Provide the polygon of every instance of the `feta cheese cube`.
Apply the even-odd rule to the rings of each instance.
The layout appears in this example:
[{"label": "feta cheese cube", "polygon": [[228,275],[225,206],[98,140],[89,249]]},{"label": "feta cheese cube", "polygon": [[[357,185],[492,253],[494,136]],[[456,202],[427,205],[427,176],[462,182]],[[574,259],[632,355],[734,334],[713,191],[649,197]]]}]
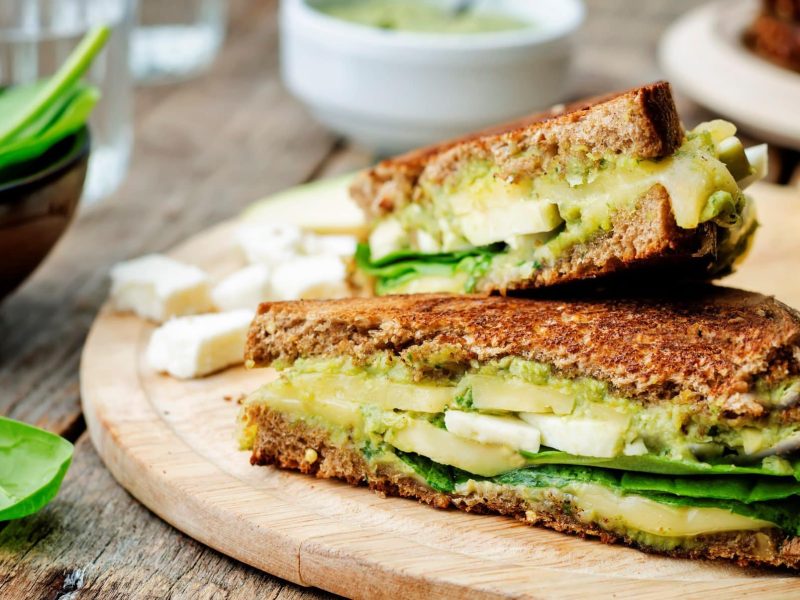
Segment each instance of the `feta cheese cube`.
[{"label": "feta cheese cube", "polygon": [[153,254],[117,264],[111,270],[111,300],[118,311],[131,311],[142,317],[158,322],[162,322],[172,317],[184,315],[201,313],[213,310],[208,277],[202,270],[197,267],[185,264],[162,255]]},{"label": "feta cheese cube", "polygon": [[453,410],[449,410],[444,413],[446,429],[457,436],[474,440],[482,443],[507,445],[515,449],[522,450],[532,453],[539,452],[541,435],[538,429],[515,417],[505,417],[486,415]]},{"label": "feta cheese cube", "polygon": [[254,264],[230,274],[216,285],[212,290],[211,295],[215,305],[222,311],[228,311],[238,309],[247,309],[254,312],[260,303],[270,299],[271,288],[270,281],[270,268],[261,264]]},{"label": "feta cheese cube", "polygon": [[153,369],[183,379],[200,377],[232,365],[243,363],[244,351],[248,328],[255,314],[249,310],[237,310],[228,312],[182,317],[168,321],[153,332],[146,353],[146,360]]},{"label": "feta cheese cube", "polygon": [[300,256],[281,264],[275,268],[272,278],[272,295],[278,300],[333,298],[346,297],[350,293],[345,281],[346,273],[345,266],[340,257],[321,255],[319,256]]},{"label": "feta cheese cube", "polygon": [[289,260],[303,252],[303,233],[300,228],[290,225],[276,223],[272,224],[244,222],[236,230],[236,240],[249,263],[258,263],[270,266]]},{"label": "feta cheese cube", "polygon": [[351,256],[355,253],[357,242],[355,236],[345,235],[320,235],[312,233],[306,233],[303,240],[302,248],[305,255]]}]

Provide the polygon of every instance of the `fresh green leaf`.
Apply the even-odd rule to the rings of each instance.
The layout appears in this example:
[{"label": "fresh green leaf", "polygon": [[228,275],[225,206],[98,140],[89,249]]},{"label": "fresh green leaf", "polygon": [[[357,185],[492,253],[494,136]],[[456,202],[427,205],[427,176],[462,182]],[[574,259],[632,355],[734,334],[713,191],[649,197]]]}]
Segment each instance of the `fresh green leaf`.
[{"label": "fresh green leaf", "polygon": [[73,450],[72,444],[56,435],[24,423],[0,417],[0,521],[19,518],[38,511],[55,497],[71,461]]},{"label": "fresh green leaf", "polygon": [[492,256],[504,251],[504,245],[500,244],[443,254],[421,254],[415,251],[399,251],[386,256],[377,261],[371,261],[369,245],[363,243],[358,245],[355,256],[356,265],[368,275],[378,278],[376,289],[378,294],[384,294],[411,279],[423,276],[450,277],[458,271],[467,273],[466,291],[472,291],[478,278],[488,269]]},{"label": "fresh green leaf", "polygon": [[577,465],[603,467],[609,469],[669,475],[753,475],[782,476],[794,475],[768,463],[764,463],[760,466],[743,466],[726,463],[713,464],[702,462],[681,461],[649,455],[635,456],[621,456],[613,458],[604,458],[576,456],[560,451],[546,449],[534,454],[522,451],[523,455],[530,464],[546,464]]},{"label": "fresh green leaf", "polygon": [[426,457],[418,454],[404,452],[394,449],[395,454],[404,462],[414,469],[417,474],[424,478],[430,487],[439,492],[448,493],[452,492],[455,488],[456,484],[473,478],[473,476],[457,468],[437,463]]},{"label": "fresh green leaf", "polygon": [[99,97],[97,90],[91,87],[79,86],[73,95],[68,99],[68,103],[61,107],[62,111],[49,126],[37,135],[29,138],[18,140],[0,147],[0,170],[41,155],[58,142],[82,128],[86,122]]},{"label": "fresh green leaf", "polygon": [[45,81],[28,102],[16,104],[16,109],[8,113],[1,113],[0,124],[0,146],[14,139],[42,117],[54,103],[72,88],[84,74],[94,58],[103,47],[110,33],[109,27],[102,26],[93,29],[87,33],[59,70],[51,77]]},{"label": "fresh green leaf", "polygon": [[688,477],[673,477],[627,473],[607,469],[566,465],[543,465],[515,470],[495,477],[492,481],[501,485],[520,486],[535,488],[564,487],[572,483],[591,483],[603,485],[623,493],[641,496],[665,504],[683,506],[721,508],[743,515],[772,522],[789,531],[800,532],[800,502],[796,497],[800,490],[800,483],[790,479],[779,480],[754,477],[743,478],[725,477],[702,478]]}]

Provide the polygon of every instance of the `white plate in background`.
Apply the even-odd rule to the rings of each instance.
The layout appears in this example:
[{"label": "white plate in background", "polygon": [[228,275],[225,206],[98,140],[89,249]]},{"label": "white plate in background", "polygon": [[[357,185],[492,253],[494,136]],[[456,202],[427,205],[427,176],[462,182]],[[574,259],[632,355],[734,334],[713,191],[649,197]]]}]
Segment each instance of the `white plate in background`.
[{"label": "white plate in background", "polygon": [[758,12],[760,4],[757,0],[721,0],[692,10],[673,24],[660,42],[660,58],[661,66],[677,89],[698,103],[730,119],[743,129],[766,141],[800,150],[800,74],[774,65],[749,51],[742,43],[742,34]]}]

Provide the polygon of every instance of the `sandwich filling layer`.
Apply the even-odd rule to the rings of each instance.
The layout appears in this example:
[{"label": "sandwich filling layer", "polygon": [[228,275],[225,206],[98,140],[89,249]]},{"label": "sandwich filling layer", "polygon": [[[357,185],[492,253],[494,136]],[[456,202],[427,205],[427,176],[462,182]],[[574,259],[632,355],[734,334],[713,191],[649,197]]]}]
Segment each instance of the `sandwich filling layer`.
[{"label": "sandwich filling layer", "polygon": [[559,162],[553,171],[527,177],[522,169],[509,175],[488,161],[473,159],[440,180],[420,179],[414,202],[400,206],[374,223],[368,242],[360,246],[356,261],[364,272],[376,278],[377,293],[468,292],[481,289],[481,279],[491,272],[493,282],[527,279],[543,268],[551,267],[572,248],[587,243],[611,229],[614,216],[636,212],[639,201],[658,185],[668,193],[674,220],[680,229],[691,230],[704,223],[713,223],[719,228],[716,268],[719,272],[731,268],[756,226],[752,202],[741,192],[757,175],[761,167],[751,163],[730,122],[714,121],[697,126],[673,155],[659,160],[641,160],[628,156],[598,156],[577,152],[564,168]]},{"label": "sandwich filling layer", "polygon": [[282,368],[279,378],[249,396],[242,414],[242,446],[253,449],[259,434],[258,416],[263,410],[279,413],[288,420],[326,431],[331,443],[355,451],[373,471],[389,468],[413,478],[434,491],[463,496],[511,492],[534,507],[560,502],[574,507],[577,518],[659,549],[689,544],[698,536],[735,531],[779,530],[795,536],[800,530],[797,496],[800,492],[800,464],[781,454],[791,453],[800,428],[785,418],[785,410],[800,394],[800,379],[783,381],[780,385],[757,385],[751,399],[767,409],[762,418],[725,418],[726,399],[698,403],[679,397],[648,402],[624,397],[602,382],[588,378],[567,378],[541,363],[508,357],[422,377],[390,353],[379,353],[357,364],[348,358],[300,359]]}]

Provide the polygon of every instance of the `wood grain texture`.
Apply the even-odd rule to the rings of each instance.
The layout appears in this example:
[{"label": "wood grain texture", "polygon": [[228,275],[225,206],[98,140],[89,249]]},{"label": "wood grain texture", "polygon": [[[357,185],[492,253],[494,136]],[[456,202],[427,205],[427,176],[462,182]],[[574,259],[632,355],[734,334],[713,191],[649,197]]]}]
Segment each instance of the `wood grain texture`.
[{"label": "wood grain texture", "polygon": [[[729,564],[671,559],[533,528],[503,518],[437,510],[397,498],[380,499],[365,489],[249,464],[249,453],[235,447],[237,403],[225,400],[251,391],[275,375],[271,370],[234,368],[202,379],[183,382],[151,371],[143,357],[153,326],[129,314],[116,314],[104,307],[93,327],[84,352],[81,377],[84,412],[93,442],[111,472],[133,495],[164,519],[204,543],[249,564],[299,584],[317,586],[345,596],[391,598],[402,588],[404,597],[421,598],[473,595],[477,597],[582,597],[595,588],[608,594],[660,598],[682,595],[689,584],[692,594],[723,594],[735,591],[737,595],[800,594],[800,579],[784,573],[739,569]],[[753,190],[761,210],[765,239],[792,257],[800,256],[800,241],[794,232],[800,220],[800,195],[764,183]],[[242,258],[231,242],[233,224],[222,224],[182,244],[172,255],[202,267],[216,279],[240,267]],[[800,289],[790,280],[759,279],[776,261],[763,243],[755,248],[738,284],[760,291],[765,280],[773,286],[769,291],[800,307]],[[298,214],[309,212],[298,202]]]},{"label": "wood grain texture", "polygon": [[[9,524],[0,534],[0,595],[4,600],[42,598],[81,598],[98,597],[110,599],[145,598],[239,599],[280,597],[289,598],[298,597],[299,588],[239,564],[174,530],[120,489],[103,465],[85,435],[77,444],[75,461],[68,474],[58,500],[38,514]],[[325,594],[312,590],[303,590],[302,597],[322,598]]]}]

